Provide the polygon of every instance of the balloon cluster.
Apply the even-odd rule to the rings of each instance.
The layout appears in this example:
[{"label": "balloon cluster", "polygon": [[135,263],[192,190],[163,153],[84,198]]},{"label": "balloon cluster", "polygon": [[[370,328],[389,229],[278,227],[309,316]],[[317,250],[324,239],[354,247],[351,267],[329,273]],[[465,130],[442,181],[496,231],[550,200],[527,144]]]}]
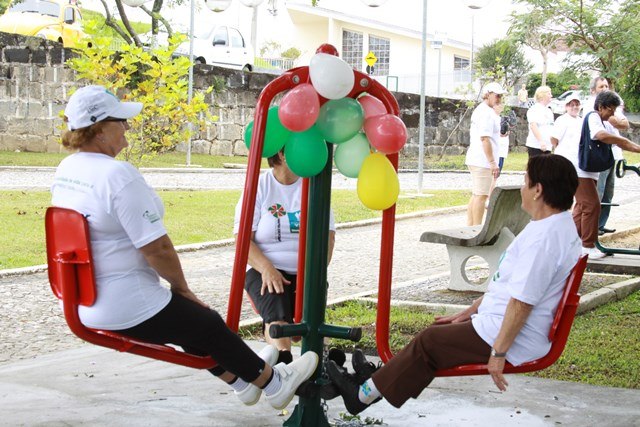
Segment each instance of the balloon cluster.
[{"label": "balloon cluster", "polygon": [[[325,53],[317,53],[311,60],[309,67],[310,83],[303,83],[290,90],[282,99],[279,107],[274,106],[269,109],[262,157],[271,157],[283,148],[288,167],[299,177],[312,177],[322,171],[328,159],[327,141],[336,145],[334,160],[338,170],[345,176],[358,179],[356,192],[362,203],[370,209],[384,210],[396,203],[399,192],[399,181],[393,165],[384,154],[397,153],[406,143],[407,131],[403,122],[396,116],[388,113],[383,103],[373,96],[366,94],[356,99],[346,97],[354,86],[354,72],[348,64],[336,56]],[[253,127],[253,121],[247,126],[244,137],[245,143],[249,148]],[[319,96],[328,99],[321,107]]]}]

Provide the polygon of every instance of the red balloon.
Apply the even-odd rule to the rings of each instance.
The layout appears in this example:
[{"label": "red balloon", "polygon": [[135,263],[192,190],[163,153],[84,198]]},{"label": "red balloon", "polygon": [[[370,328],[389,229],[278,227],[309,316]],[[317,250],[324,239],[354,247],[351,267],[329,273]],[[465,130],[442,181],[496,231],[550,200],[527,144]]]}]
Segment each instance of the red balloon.
[{"label": "red balloon", "polygon": [[320,104],[317,92],[311,84],[307,83],[303,83],[290,90],[283,98],[278,109],[278,114],[280,121],[284,127],[293,132],[302,132],[308,130],[316,121],[318,117],[320,109]]},{"label": "red balloon", "polygon": [[400,118],[391,114],[385,114],[378,116],[372,117],[366,120],[364,126],[365,133],[371,145],[380,152],[387,154],[391,154],[400,151],[406,142],[408,137],[406,127]]},{"label": "red balloon", "polygon": [[371,117],[387,114],[386,108],[382,102],[378,99],[373,96],[369,95],[365,95],[358,98],[357,101],[362,105],[364,112],[365,116],[365,120]]}]

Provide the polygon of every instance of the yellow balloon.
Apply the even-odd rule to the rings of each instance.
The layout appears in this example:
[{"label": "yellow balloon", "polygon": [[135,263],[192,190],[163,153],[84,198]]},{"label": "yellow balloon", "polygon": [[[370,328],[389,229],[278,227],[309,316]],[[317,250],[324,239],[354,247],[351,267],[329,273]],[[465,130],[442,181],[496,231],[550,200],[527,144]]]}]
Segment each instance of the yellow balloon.
[{"label": "yellow balloon", "polygon": [[364,205],[370,209],[375,210],[384,210],[395,204],[398,198],[399,192],[399,180],[396,172],[391,163],[385,155],[381,153],[372,153],[365,158],[358,176],[357,187],[357,193],[359,198]]}]

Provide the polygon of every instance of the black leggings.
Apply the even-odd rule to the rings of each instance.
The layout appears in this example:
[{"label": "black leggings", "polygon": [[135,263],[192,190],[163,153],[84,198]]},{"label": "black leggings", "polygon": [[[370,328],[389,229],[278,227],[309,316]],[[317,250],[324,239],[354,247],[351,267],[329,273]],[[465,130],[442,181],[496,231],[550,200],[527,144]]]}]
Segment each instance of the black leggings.
[{"label": "black leggings", "polygon": [[172,344],[180,346],[186,351],[198,355],[210,355],[219,365],[210,370],[211,374],[218,376],[227,371],[241,378],[248,383],[256,380],[265,367],[265,362],[254,353],[237,334],[231,331],[218,313],[180,295],[173,293],[169,304],[153,317],[133,327],[115,332],[135,338],[159,344]]}]

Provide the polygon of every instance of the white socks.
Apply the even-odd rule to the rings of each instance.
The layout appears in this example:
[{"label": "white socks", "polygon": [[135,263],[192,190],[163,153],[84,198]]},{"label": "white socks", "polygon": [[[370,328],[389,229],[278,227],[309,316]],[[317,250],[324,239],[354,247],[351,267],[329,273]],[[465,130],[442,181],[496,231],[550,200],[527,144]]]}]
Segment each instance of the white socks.
[{"label": "white socks", "polygon": [[239,392],[243,391],[249,384],[241,378],[240,377],[236,377],[236,378],[233,382],[229,384],[233,389],[234,391]]},{"label": "white socks", "polygon": [[359,387],[358,397],[361,402],[367,404],[371,404],[377,399],[381,397],[381,394],[376,387],[372,379],[369,379]]},{"label": "white socks", "polygon": [[280,375],[277,370],[272,368],[273,373],[271,378],[269,382],[264,386],[263,390],[267,396],[272,395],[276,393],[281,389],[282,385],[282,380]]}]

